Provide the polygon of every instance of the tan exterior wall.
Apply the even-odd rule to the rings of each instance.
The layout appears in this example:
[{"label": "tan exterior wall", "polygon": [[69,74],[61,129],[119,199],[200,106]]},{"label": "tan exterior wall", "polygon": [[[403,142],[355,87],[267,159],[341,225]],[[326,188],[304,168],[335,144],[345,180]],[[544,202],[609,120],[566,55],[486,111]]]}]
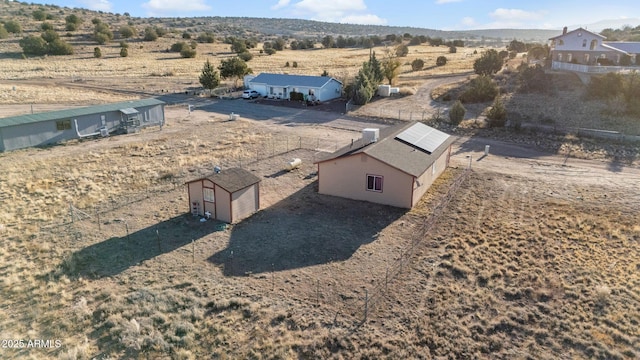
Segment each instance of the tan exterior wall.
[{"label": "tan exterior wall", "polygon": [[232,208],[232,221],[236,222],[248,216],[255,212],[259,209],[258,184],[254,185],[238,191],[232,194],[233,207]]},{"label": "tan exterior wall", "polygon": [[[411,208],[413,181],[413,177],[379,161],[365,154],[358,154],[352,156],[335,160],[326,161],[318,164],[319,184],[319,193],[372,202],[406,208]],[[383,176],[383,192],[376,192],[367,190],[367,174]]]},{"label": "tan exterior wall", "polygon": [[216,205],[216,219],[229,223],[232,223],[231,194],[222,188],[216,185],[215,189]]},{"label": "tan exterior wall", "polygon": [[188,184],[188,192],[190,201],[189,206],[189,212],[191,212],[192,203],[196,202],[199,204],[199,208],[198,215],[202,216],[204,215],[203,204],[202,181],[196,181]]},{"label": "tan exterior wall", "polygon": [[437,178],[441,175],[448,166],[449,160],[449,152],[451,148],[450,148],[442,154],[431,167],[426,170],[414,183],[413,196],[413,205],[415,206]]}]

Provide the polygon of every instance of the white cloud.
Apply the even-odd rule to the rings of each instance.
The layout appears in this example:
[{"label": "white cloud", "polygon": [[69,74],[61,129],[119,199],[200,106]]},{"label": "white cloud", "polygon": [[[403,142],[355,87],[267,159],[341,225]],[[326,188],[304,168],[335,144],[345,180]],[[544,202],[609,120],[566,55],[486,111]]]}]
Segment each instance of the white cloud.
[{"label": "white cloud", "polygon": [[436,4],[444,4],[451,3],[460,2],[463,0],[436,0]]},{"label": "white cloud", "polygon": [[84,0],[80,1],[80,3],[89,10],[100,11],[110,12],[112,9],[112,4],[110,1],[106,0]]},{"label": "white cloud", "polygon": [[288,6],[290,2],[290,0],[279,0],[277,4],[272,6],[271,8],[272,10],[276,10]]},{"label": "white cloud", "polygon": [[463,26],[472,27],[476,25],[478,25],[477,24],[474,18],[470,17],[464,17],[461,22]]},{"label": "white cloud", "polygon": [[309,16],[315,20],[333,22],[338,22],[344,17],[357,15],[367,9],[363,0],[346,1],[340,0],[303,0],[292,5],[296,13]]},{"label": "white cloud", "polygon": [[210,6],[204,3],[205,0],[193,0],[189,1],[181,0],[150,0],[147,2],[142,4],[142,7],[146,9],[151,16],[165,14],[169,12],[205,11],[212,10]]},{"label": "white cloud", "polygon": [[387,20],[379,17],[377,15],[369,14],[364,14],[362,15],[349,15],[344,17],[340,19],[340,23],[354,24],[377,25],[383,25],[387,24]]},{"label": "white cloud", "polygon": [[499,21],[502,20],[512,21],[519,20],[535,20],[543,18],[545,12],[542,11],[536,12],[527,11],[519,9],[510,9],[498,8],[488,15]]}]

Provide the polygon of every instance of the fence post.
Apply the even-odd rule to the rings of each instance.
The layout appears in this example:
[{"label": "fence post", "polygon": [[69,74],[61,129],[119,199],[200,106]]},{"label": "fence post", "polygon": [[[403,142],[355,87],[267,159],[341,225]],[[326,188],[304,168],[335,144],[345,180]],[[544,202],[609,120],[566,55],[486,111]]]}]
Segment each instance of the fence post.
[{"label": "fence post", "polygon": [[365,322],[367,321],[368,313],[368,291],[369,290],[365,289],[365,301],[364,314],[364,318],[363,322]]},{"label": "fence post", "polygon": [[69,205],[69,212],[71,219],[71,223],[74,223],[74,216],[73,207],[71,203]]},{"label": "fence post", "polygon": [[317,289],[316,293],[317,297],[317,306],[319,306],[320,305],[319,300],[320,285],[319,278],[317,281]]},{"label": "fence post", "polygon": [[388,290],[388,281],[389,269],[387,266],[385,276],[385,294]]},{"label": "fence post", "polygon": [[299,140],[299,149],[303,148],[302,147],[301,142],[302,144],[302,137],[300,137]]},{"label": "fence post", "polygon": [[401,110],[398,110],[398,120],[401,120]]},{"label": "fence post", "polygon": [[100,214],[97,208],[96,209],[96,215],[99,231],[101,230],[101,227]]},{"label": "fence post", "polygon": [[195,263],[195,242],[193,238],[192,241],[192,263]]},{"label": "fence post", "polygon": [[156,233],[158,249],[160,255],[162,252],[161,243],[158,229],[156,229]]}]

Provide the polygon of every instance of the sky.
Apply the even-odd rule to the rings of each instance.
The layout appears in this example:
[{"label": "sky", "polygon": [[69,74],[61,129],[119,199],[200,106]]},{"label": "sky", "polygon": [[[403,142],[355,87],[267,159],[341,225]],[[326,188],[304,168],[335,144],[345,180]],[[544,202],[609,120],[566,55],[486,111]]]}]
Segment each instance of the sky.
[{"label": "sky", "polygon": [[33,3],[52,4],[65,7],[90,9],[122,14],[126,12],[135,17],[179,17],[214,16],[281,18],[294,18],[342,23],[405,26],[444,30],[490,29],[501,28],[540,29],[560,29],[564,26],[583,26],[603,20],[625,19],[630,18],[634,20],[629,24],[635,27],[640,16],[640,6],[637,0],[617,0],[613,1],[591,0],[538,0],[534,1],[480,0],[249,0],[242,2],[225,0],[37,0]]}]

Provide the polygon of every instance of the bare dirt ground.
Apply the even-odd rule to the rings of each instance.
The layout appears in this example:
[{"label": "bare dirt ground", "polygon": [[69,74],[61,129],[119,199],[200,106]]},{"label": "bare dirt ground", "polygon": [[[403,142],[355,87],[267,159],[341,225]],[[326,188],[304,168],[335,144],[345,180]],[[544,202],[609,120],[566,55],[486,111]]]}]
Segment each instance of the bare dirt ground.
[{"label": "bare dirt ground", "polygon": [[[1,155],[4,238],[2,338],[62,338],[61,348],[4,350],[9,357],[116,358],[425,358],[635,358],[640,352],[638,327],[640,235],[638,169],[633,163],[613,167],[609,161],[570,158],[527,145],[486,138],[461,138],[455,145],[451,169],[440,179],[416,209],[408,211],[316,194],[314,159],[319,148],[329,150],[358,136],[357,126],[386,126],[380,123],[363,123],[337,116],[313,124],[314,113],[299,113],[297,117],[226,121],[226,110],[217,113],[213,103],[188,114],[182,106],[167,108],[168,125],[162,130],[8,153]],[[209,171],[214,164],[246,167],[261,177],[262,211],[237,225],[225,226],[213,221],[202,223],[189,215],[184,182]],[[471,160],[473,170],[429,233],[408,257],[407,251],[450,183]],[[74,225],[51,226],[68,220],[69,202],[81,209]],[[282,172],[282,166],[294,156],[304,160],[301,170]],[[271,110],[267,106],[236,102],[249,114]],[[378,296],[362,326],[365,296]],[[403,258],[404,270],[384,287],[390,270],[393,274]],[[485,144],[491,144],[490,155],[482,157]]]}]

